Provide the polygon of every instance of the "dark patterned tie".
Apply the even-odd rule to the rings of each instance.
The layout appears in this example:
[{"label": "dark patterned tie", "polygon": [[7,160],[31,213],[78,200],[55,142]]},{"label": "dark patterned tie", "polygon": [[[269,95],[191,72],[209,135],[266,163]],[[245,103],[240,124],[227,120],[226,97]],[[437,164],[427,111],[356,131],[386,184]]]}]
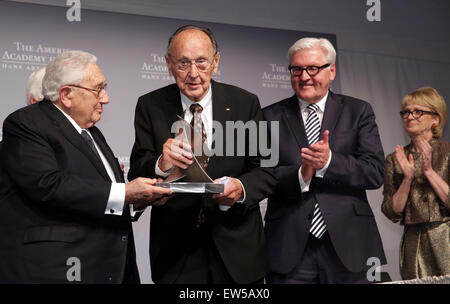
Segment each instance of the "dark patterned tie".
[{"label": "dark patterned tie", "polygon": [[[199,104],[195,103],[190,106],[190,110],[193,115],[191,122],[193,129],[191,133],[191,145],[193,150],[198,156],[203,155],[203,146],[206,142],[207,134],[203,122],[201,118],[201,114],[204,108]],[[208,164],[207,160],[204,161],[199,164],[204,168],[206,168]],[[196,139],[196,134],[201,134],[201,142],[198,137]]]},{"label": "dark patterned tie", "polygon": [[[206,131],[203,122],[201,118],[201,112],[203,111],[203,107],[200,104],[194,103],[189,108],[193,115],[191,122],[193,129],[191,133],[191,144],[193,151],[197,151],[197,155],[200,155],[198,149],[202,149],[203,145],[206,141]],[[200,228],[205,221],[205,214],[203,208],[200,208],[197,223],[195,228]],[[199,164],[204,168],[206,168],[208,164],[207,160],[204,161]],[[201,134],[202,138],[201,139],[201,143],[196,137],[195,139],[195,134]]]},{"label": "dark patterned tie", "polygon": [[[305,126],[306,133],[307,135],[308,141],[310,145],[315,143],[319,140],[320,130],[320,122],[317,114],[318,106],[315,104],[310,104],[306,107],[309,111],[306,121]],[[318,238],[321,238],[326,231],[326,225],[323,217],[320,210],[318,203],[316,202],[314,209],[313,219],[311,223],[310,232],[313,235]]]},{"label": "dark patterned tie", "polygon": [[88,133],[86,130],[82,130],[81,134],[82,138],[86,141],[89,146],[94,153],[102,163],[103,165],[103,163],[99,154],[95,146],[94,142],[92,138]]}]

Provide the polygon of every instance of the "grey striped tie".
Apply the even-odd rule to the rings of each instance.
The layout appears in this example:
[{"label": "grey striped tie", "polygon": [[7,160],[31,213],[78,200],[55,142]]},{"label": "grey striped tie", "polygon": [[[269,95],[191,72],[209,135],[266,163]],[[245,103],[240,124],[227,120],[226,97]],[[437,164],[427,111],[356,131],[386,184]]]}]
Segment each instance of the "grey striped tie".
[{"label": "grey striped tie", "polygon": [[[308,140],[310,145],[315,143],[319,140],[320,130],[320,122],[317,114],[318,106],[315,104],[311,104],[306,107],[309,111],[306,121],[305,128]],[[323,217],[320,210],[318,203],[316,202],[314,209],[313,219],[311,225],[310,231],[315,237],[320,238],[326,231],[326,225]]]}]

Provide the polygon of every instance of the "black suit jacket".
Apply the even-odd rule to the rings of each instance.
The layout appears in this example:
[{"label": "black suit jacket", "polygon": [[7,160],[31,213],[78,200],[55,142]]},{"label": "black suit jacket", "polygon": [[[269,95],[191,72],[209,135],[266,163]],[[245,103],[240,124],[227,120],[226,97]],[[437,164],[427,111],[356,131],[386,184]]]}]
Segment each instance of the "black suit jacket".
[{"label": "black suit jacket", "polygon": [[[68,282],[66,275],[72,264],[67,265],[67,260],[71,257],[79,258],[80,263],[81,283],[119,283],[123,280],[127,255],[129,255],[129,269],[138,277],[135,260],[134,243],[129,212],[126,207],[123,216],[104,215],[111,186],[111,181],[103,165],[64,115],[47,99],[39,103],[23,108],[11,114],[4,122],[3,131],[2,159],[3,164],[0,199],[0,235],[0,282]],[[111,165],[118,182],[124,182],[123,175],[119,165],[101,132],[93,126],[90,131],[97,144]]]},{"label": "black suit jacket", "polygon": [[[217,202],[208,195],[178,194],[167,202],[164,206],[152,207],[150,230],[150,255],[153,281],[169,283],[174,281],[181,269],[187,252],[199,242],[197,233],[195,228],[200,207],[204,208],[206,215],[206,226],[231,277],[238,283],[248,283],[262,278],[268,271],[267,251],[259,205],[260,201],[273,191],[276,182],[271,170],[267,168],[260,168],[260,157],[212,156],[206,171],[212,179],[227,176],[238,178],[242,183],[246,192],[246,200],[244,204],[236,203],[226,212],[220,211]],[[137,104],[135,122],[136,140],[132,151],[128,176],[130,180],[140,176],[155,177],[155,164],[162,151],[163,145],[168,138],[173,137],[171,130],[172,123],[178,120],[177,114],[183,116],[180,92],[175,83],[140,97]],[[212,81],[212,92],[213,119],[225,126],[225,121],[261,121],[262,115],[258,97],[242,89]],[[225,151],[227,143],[225,135],[222,143]],[[246,145],[249,139],[247,135]]]},{"label": "black suit jacket", "polygon": [[280,182],[274,194],[269,197],[266,215],[266,234],[268,242],[271,271],[278,273],[288,273],[295,266],[305,247],[309,232],[314,205],[318,202],[327,226],[328,232],[338,256],[348,270],[355,272],[367,269],[367,258],[378,257],[383,265],[386,261],[381,240],[374,217],[366,196],[366,190],[380,188],[384,178],[384,154],[373,111],[369,103],[350,97],[329,92],[321,128],[321,135],[325,129],[330,131],[329,143],[332,154],[331,162],[323,178],[313,177],[309,192],[301,193],[298,175],[301,160],[300,151],[302,147],[309,147],[298,100],[295,95],[262,109],[267,121],[280,121],[280,161],[274,173]]}]

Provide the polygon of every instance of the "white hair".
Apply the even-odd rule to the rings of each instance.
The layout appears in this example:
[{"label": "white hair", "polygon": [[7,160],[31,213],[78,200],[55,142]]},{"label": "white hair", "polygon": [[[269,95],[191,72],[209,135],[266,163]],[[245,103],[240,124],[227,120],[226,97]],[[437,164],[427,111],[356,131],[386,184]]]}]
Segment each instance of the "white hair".
[{"label": "white hair", "polygon": [[32,98],[37,101],[41,101],[44,97],[42,91],[42,81],[46,71],[46,67],[44,66],[32,72],[29,77],[27,81],[26,92],[26,100],[29,105],[30,103]]},{"label": "white hair", "polygon": [[330,64],[335,64],[336,58],[336,51],[334,47],[328,39],[324,38],[314,38],[306,37],[308,38],[303,38],[297,41],[290,47],[288,51],[288,57],[290,62],[294,53],[301,50],[310,49],[319,46],[323,49],[326,61]]},{"label": "white hair", "polygon": [[45,75],[42,83],[43,95],[48,99],[54,102],[59,99],[59,89],[65,85],[79,85],[83,80],[86,67],[89,63],[97,63],[97,57],[89,53],[82,51],[75,50],[73,51],[67,51],[54,58],[47,66]]}]

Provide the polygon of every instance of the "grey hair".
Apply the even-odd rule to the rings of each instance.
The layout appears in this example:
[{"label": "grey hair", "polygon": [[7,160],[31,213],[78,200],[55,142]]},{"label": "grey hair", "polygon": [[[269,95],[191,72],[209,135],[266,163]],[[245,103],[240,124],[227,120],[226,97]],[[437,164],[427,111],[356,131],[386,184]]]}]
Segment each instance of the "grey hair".
[{"label": "grey hair", "polygon": [[32,97],[35,101],[39,101],[43,100],[44,96],[42,92],[42,82],[46,71],[46,67],[44,66],[32,72],[28,78],[27,82],[26,91],[26,100],[29,105]]},{"label": "grey hair", "polygon": [[206,34],[209,38],[212,44],[215,56],[218,53],[219,49],[218,44],[212,32],[209,28],[204,27],[200,27],[193,25],[186,25],[177,29],[170,37],[168,43],[166,52],[170,57],[170,52],[172,45],[174,37],[183,31],[188,30],[195,29],[193,30],[198,30]]},{"label": "grey hair", "polygon": [[73,51],[67,51],[54,58],[47,66],[45,75],[42,82],[43,94],[46,98],[54,102],[59,99],[59,90],[62,86],[71,84],[78,85],[82,82],[85,75],[86,66],[90,63],[97,63],[97,57],[87,52],[76,50]]},{"label": "grey hair", "polygon": [[323,49],[327,63],[331,64],[335,64],[336,58],[336,51],[334,47],[328,39],[324,38],[315,38],[308,37],[297,40],[289,49],[288,52],[288,57],[289,61],[291,60],[293,55],[295,52],[316,47],[319,46]]}]

